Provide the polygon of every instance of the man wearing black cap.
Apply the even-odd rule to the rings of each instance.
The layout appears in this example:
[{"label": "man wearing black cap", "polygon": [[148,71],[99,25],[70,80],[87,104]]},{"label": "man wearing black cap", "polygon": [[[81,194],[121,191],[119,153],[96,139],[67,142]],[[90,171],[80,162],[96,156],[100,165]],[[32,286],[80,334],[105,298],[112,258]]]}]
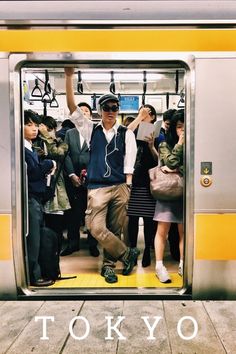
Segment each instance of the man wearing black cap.
[{"label": "man wearing black cap", "polygon": [[118,279],[114,271],[116,261],[119,260],[124,264],[122,275],[126,275],[130,274],[137,262],[137,258],[140,251],[136,248],[129,249],[120,239],[121,231],[125,220],[126,212],[126,208],[129,197],[133,171],[137,150],[135,138],[133,132],[118,124],[116,120],[119,109],[119,99],[114,95],[109,93],[100,97],[97,109],[102,119],[96,126],[92,121],[85,119],[79,108],[75,103],[73,88],[73,82],[74,68],[65,68],[67,104],[71,115],[71,119],[90,147],[90,159],[88,167],[88,205],[86,213],[86,220],[87,226],[91,233],[98,241],[104,249],[104,253],[103,264],[101,274],[108,283],[115,283]]}]

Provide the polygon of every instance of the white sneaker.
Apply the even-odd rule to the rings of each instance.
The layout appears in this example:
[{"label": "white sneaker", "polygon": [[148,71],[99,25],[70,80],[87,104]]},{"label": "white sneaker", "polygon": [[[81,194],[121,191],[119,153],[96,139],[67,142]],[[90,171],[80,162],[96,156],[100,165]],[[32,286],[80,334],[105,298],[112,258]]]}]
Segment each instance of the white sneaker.
[{"label": "white sneaker", "polygon": [[182,278],[183,276],[183,266],[181,265],[179,265],[178,269],[178,273]]},{"label": "white sneaker", "polygon": [[160,282],[165,283],[170,283],[171,281],[171,279],[168,272],[167,271],[167,270],[164,266],[158,269],[156,269],[156,275],[158,278]]}]

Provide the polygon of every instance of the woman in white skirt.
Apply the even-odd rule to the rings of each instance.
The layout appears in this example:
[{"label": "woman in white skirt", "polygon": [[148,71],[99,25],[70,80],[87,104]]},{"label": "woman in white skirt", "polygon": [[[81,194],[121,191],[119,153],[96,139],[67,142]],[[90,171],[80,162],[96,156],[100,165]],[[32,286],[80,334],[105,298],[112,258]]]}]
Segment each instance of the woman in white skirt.
[{"label": "woman in white skirt", "polygon": [[[155,209],[154,220],[158,222],[157,230],[155,238],[156,271],[156,274],[161,283],[170,283],[171,279],[169,274],[163,263],[163,256],[166,242],[171,223],[178,223],[180,260],[178,273],[181,277],[183,274],[183,244],[184,240],[183,219],[183,197],[175,201],[165,201],[157,200]],[[172,118],[170,128],[167,134],[166,142],[162,142],[159,146],[158,153],[162,167],[162,171],[168,173],[178,172],[183,176],[184,136],[184,110],[182,109],[176,112]]]}]

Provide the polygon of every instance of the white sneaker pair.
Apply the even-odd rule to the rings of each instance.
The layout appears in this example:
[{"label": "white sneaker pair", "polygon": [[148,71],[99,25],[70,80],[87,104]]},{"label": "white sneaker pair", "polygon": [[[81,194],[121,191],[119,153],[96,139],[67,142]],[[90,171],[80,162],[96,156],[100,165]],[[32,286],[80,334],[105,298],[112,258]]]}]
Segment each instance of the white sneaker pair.
[{"label": "white sneaker pair", "polygon": [[170,283],[171,281],[171,279],[167,270],[165,266],[160,267],[162,268],[156,268],[156,275],[160,282],[165,283]]}]

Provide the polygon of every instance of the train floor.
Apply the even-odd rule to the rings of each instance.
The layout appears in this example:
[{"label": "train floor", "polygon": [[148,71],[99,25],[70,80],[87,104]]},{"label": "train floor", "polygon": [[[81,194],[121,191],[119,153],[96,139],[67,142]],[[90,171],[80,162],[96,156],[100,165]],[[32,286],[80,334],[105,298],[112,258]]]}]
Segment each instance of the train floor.
[{"label": "train floor", "polygon": [[[59,354],[154,354],[158,353],[165,354],[215,354],[236,353],[236,302],[225,301],[131,301],[0,301],[0,354],[36,354],[40,353]],[[42,319],[48,315],[47,326],[43,329]],[[119,318],[118,316],[122,316],[119,325],[111,330],[112,326],[116,324]],[[154,326],[155,316],[159,316],[159,322]],[[149,329],[143,318],[145,315],[149,322]],[[184,318],[189,315],[192,320]],[[149,330],[153,327],[153,331]]]},{"label": "train floor", "polygon": [[145,268],[142,267],[142,259],[144,246],[143,228],[141,224],[139,228],[138,247],[141,252],[137,265],[129,276],[122,276],[122,263],[117,261],[116,269],[116,273],[118,277],[118,282],[113,284],[108,284],[100,274],[102,263],[102,250],[99,246],[100,253],[100,257],[92,257],[89,252],[87,240],[87,235],[81,232],[80,246],[80,250],[68,256],[60,257],[60,262],[61,272],[63,277],[68,277],[76,275],[76,278],[57,281],[52,287],[57,288],[69,287],[74,288],[169,288],[178,288],[182,287],[182,279],[178,274],[178,262],[172,259],[168,246],[168,241],[166,248],[164,262],[171,276],[171,283],[167,284],[160,283],[155,274],[155,258],[154,249],[151,248],[151,265]]}]

